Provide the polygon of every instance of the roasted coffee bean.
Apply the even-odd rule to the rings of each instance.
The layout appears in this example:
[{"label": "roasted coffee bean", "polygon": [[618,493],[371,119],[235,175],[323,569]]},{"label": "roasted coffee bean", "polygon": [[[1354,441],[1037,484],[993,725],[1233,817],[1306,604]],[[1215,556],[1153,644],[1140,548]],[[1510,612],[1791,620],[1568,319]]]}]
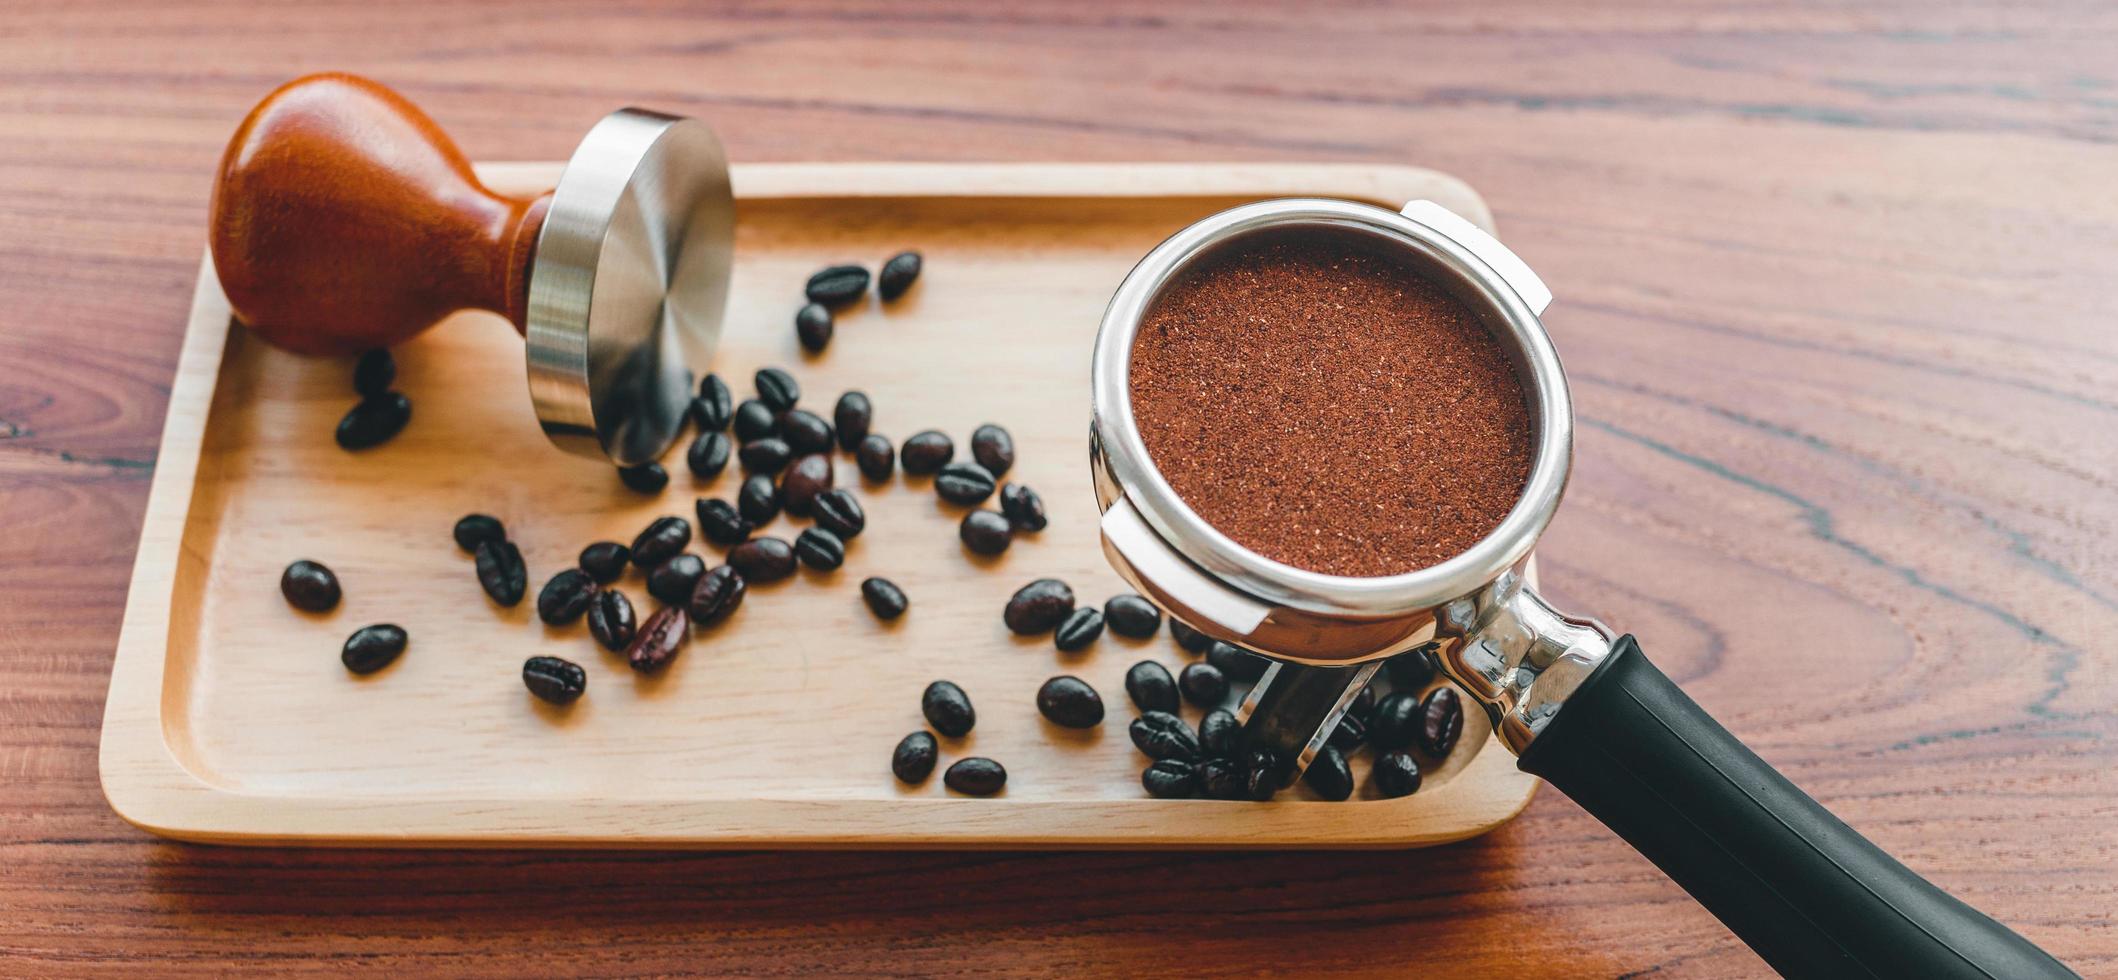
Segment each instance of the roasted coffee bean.
[{"label": "roasted coffee bean", "polygon": [[968,696],[958,685],[946,680],[938,680],[929,684],[923,692],[921,706],[923,715],[935,730],[945,736],[959,737],[970,732],[975,725],[976,713]]},{"label": "roasted coffee bean", "polygon": [[781,505],[788,514],[796,516],[808,516],[811,512],[815,498],[823,492],[832,488],[835,481],[835,468],[828,453],[812,453],[797,458],[782,476],[778,488]]},{"label": "roasted coffee bean", "polygon": [[1185,799],[1196,795],[1200,787],[1195,764],[1179,759],[1156,760],[1142,772],[1142,786],[1151,797],[1158,799]]},{"label": "roasted coffee bean", "polygon": [[646,588],[650,595],[664,604],[676,605],[688,602],[697,584],[706,573],[706,565],[699,556],[687,552],[673,556],[651,571],[647,577]]},{"label": "roasted coffee bean", "polygon": [[952,503],[963,506],[974,506],[992,495],[996,486],[992,475],[977,463],[966,461],[948,463],[935,475],[934,488],[940,497]]},{"label": "roasted coffee bean", "polygon": [[1243,742],[1242,726],[1232,713],[1224,709],[1216,708],[1205,713],[1199,726],[1201,752],[1210,756],[1234,758],[1242,754]]},{"label": "roasted coffee bean", "polygon": [[554,575],[540,591],[536,608],[540,620],[549,625],[565,625],[574,622],[586,613],[598,589],[595,580],[580,568],[567,568]]},{"label": "roasted coffee bean", "polygon": [[571,704],[585,692],[587,677],[581,666],[557,657],[539,656],[530,658],[524,663],[522,674],[525,685],[532,694],[541,700],[558,705]]},{"label": "roasted coffee bean", "polygon": [[1398,798],[1413,794],[1421,787],[1422,775],[1417,761],[1409,752],[1398,750],[1383,753],[1377,756],[1371,767],[1371,782],[1380,796],[1387,798]]},{"label": "roasted coffee bean", "polygon": [[1346,708],[1346,714],[1359,719],[1364,723],[1371,717],[1378,698],[1374,686],[1371,684],[1363,687]]},{"label": "roasted coffee bean", "polygon": [[933,735],[924,731],[915,731],[904,737],[897,745],[892,754],[891,769],[897,779],[908,784],[919,784],[929,778],[936,764],[938,753],[938,745]]},{"label": "roasted coffee bean", "polygon": [[1108,600],[1104,607],[1104,616],[1110,630],[1117,635],[1133,638],[1145,638],[1153,636],[1161,627],[1162,615],[1160,610],[1151,603],[1136,594],[1127,593],[1115,596]]},{"label": "roasted coffee bean", "polygon": [[922,268],[922,257],[917,251],[906,251],[894,255],[883,264],[878,275],[877,288],[882,300],[889,301],[897,299],[909,289],[917,278]]},{"label": "roasted coffee bean", "polygon": [[1358,718],[1350,713],[1342,716],[1328,739],[1328,744],[1345,752],[1353,751],[1366,742],[1367,736],[1367,726]]},{"label": "roasted coffee bean", "polygon": [[759,400],[776,413],[784,413],[793,409],[799,401],[801,393],[798,383],[787,371],[774,367],[767,367],[755,372],[754,381]]},{"label": "roasted coffee bean", "polygon": [[1052,630],[1075,609],[1075,593],[1065,582],[1052,578],[1034,580],[1016,591],[1007,603],[1003,614],[1004,622],[1011,631],[1019,635],[1037,635]]},{"label": "roasted coffee bean", "polygon": [[925,430],[906,439],[900,450],[900,461],[907,474],[923,476],[936,473],[953,458],[954,448],[953,443],[947,435],[935,430]]},{"label": "roasted coffee bean", "polygon": [[857,301],[862,297],[868,286],[871,276],[864,267],[857,265],[837,265],[820,270],[810,277],[805,287],[805,295],[812,302],[835,308]]},{"label": "roasted coffee bean", "polygon": [[1259,680],[1271,664],[1267,659],[1224,642],[1215,641],[1208,646],[1206,653],[1206,662],[1217,669],[1232,682],[1253,683]]},{"label": "roasted coffee bean", "polygon": [[872,433],[862,438],[854,451],[859,468],[865,478],[872,482],[881,482],[889,479],[893,474],[895,466],[895,450],[888,437]]},{"label": "roasted coffee bean", "polygon": [[959,537],[964,546],[974,553],[982,555],[996,555],[1005,551],[1012,542],[1013,528],[998,511],[974,510],[967,514],[959,526]]},{"label": "roasted coffee bean", "polygon": [[1194,654],[1204,653],[1215,641],[1172,616],[1169,623],[1169,629],[1173,638],[1182,649]]},{"label": "roasted coffee bean", "polygon": [[342,599],[342,589],[334,573],[322,564],[307,560],[297,560],[286,567],[280,581],[280,589],[285,599],[297,608],[312,612],[324,612],[334,608]]},{"label": "roasted coffee bean", "polygon": [[588,627],[591,635],[599,645],[612,652],[623,651],[635,636],[637,625],[633,607],[626,594],[614,589],[604,589],[598,593],[590,605],[587,616]]},{"label": "roasted coffee bean", "polygon": [[1428,647],[1423,646],[1412,651],[1391,658],[1385,662],[1385,668],[1395,690],[1417,692],[1422,690],[1434,680],[1438,672],[1438,667]]},{"label": "roasted coffee bean", "polygon": [[820,353],[827,347],[835,331],[835,323],[831,311],[822,304],[812,302],[801,307],[795,316],[794,323],[798,341],[803,348],[812,353]]},{"label": "roasted coffee bean", "polygon": [[719,476],[725,469],[731,454],[731,441],[726,433],[721,431],[702,431],[693,440],[686,452],[686,463],[691,473],[699,479],[710,480]]},{"label": "roasted coffee bean", "polygon": [[748,539],[755,526],[739,513],[735,506],[720,498],[699,498],[694,505],[701,535],[710,541],[723,546],[732,546]]},{"label": "roasted coffee bean", "polygon": [[833,418],[838,446],[844,451],[853,452],[870,432],[873,414],[872,403],[862,391],[846,391],[835,404]]},{"label": "roasted coffee bean", "polygon": [[1304,782],[1323,799],[1331,801],[1343,801],[1351,797],[1355,785],[1352,772],[1341,750],[1333,746],[1326,746],[1317,753],[1303,775]]},{"label": "roasted coffee bean", "polygon": [[1196,705],[1206,708],[1214,708],[1224,703],[1229,692],[1229,682],[1225,675],[1210,663],[1196,662],[1185,666],[1179,675],[1178,685],[1185,699]]},{"label": "roasted coffee bean", "polygon": [[736,546],[729,551],[727,560],[747,581],[767,583],[783,579],[793,574],[796,569],[796,559],[792,546],[782,539],[774,537],[756,537]]},{"label": "roasted coffee bean", "polygon": [[657,494],[665,488],[669,480],[668,472],[657,462],[649,462],[635,466],[619,468],[617,472],[622,483],[633,491],[644,494]]},{"label": "roasted coffee bean", "polygon": [[1015,459],[1015,450],[1011,436],[1007,430],[995,424],[987,423],[976,428],[971,435],[970,444],[973,459],[996,479],[1005,475],[1011,467]]},{"label": "roasted coffee bean", "polygon": [[493,601],[504,607],[512,607],[519,603],[525,594],[527,585],[527,570],[518,547],[510,541],[487,541],[479,544],[475,553],[475,570],[481,586]]},{"label": "roasted coffee bean", "polygon": [[732,394],[726,383],[715,374],[709,373],[700,382],[699,393],[690,406],[691,420],[701,431],[721,431],[728,427],[734,415]]},{"label": "roasted coffee bean", "polygon": [[1055,724],[1072,729],[1088,729],[1100,724],[1105,715],[1105,708],[1099,694],[1085,681],[1070,675],[1063,675],[1048,679],[1039,689],[1036,700],[1039,713]]},{"label": "roasted coffee bean", "polygon": [[1446,757],[1458,741],[1464,725],[1464,713],[1461,700],[1454,688],[1446,686],[1434,689],[1421,704],[1418,743],[1421,751],[1436,759]]},{"label": "roasted coffee bean", "polygon": [[489,515],[473,513],[458,520],[453,529],[454,539],[462,550],[474,553],[480,543],[487,541],[503,541],[507,539],[507,534],[501,521]]},{"label": "roasted coffee bean", "polygon": [[1093,607],[1082,607],[1074,610],[1055,628],[1054,639],[1056,648],[1063,652],[1074,652],[1084,649],[1093,643],[1103,632],[1104,625],[1101,611]]},{"label": "roasted coffee bean", "polygon": [[1177,686],[1169,671],[1158,662],[1148,660],[1134,664],[1127,672],[1124,682],[1128,696],[1140,711],[1158,711],[1175,714],[1180,708]]},{"label": "roasted coffee bean", "polygon": [[893,620],[904,614],[908,608],[908,599],[902,590],[892,582],[880,577],[869,577],[861,583],[862,600],[878,619]]},{"label": "roasted coffee bean", "polygon": [[792,459],[794,454],[790,445],[782,439],[770,437],[745,443],[738,452],[738,457],[745,470],[753,473],[776,474]]},{"label": "roasted coffee bean", "polygon": [[794,546],[795,555],[800,562],[817,571],[834,571],[843,565],[845,554],[844,542],[836,535],[820,527],[812,527],[802,531],[797,537]]},{"label": "roasted coffee bean", "polygon": [[826,490],[816,495],[811,505],[812,516],[817,526],[830,531],[843,540],[850,540],[859,535],[865,526],[865,514],[860,504],[850,491],[841,488]]},{"label": "roasted coffee bean", "polygon": [[376,624],[363,627],[350,635],[343,645],[341,659],[345,668],[357,674],[369,674],[380,670],[391,663],[405,650],[408,640],[405,630],[394,624]]},{"label": "roasted coffee bean", "polygon": [[354,391],[365,399],[372,399],[387,393],[396,379],[396,367],[391,353],[386,349],[377,348],[366,352],[357,359],[353,374]]},{"label": "roasted coffee bean", "polygon": [[1007,483],[1000,488],[1000,506],[1003,513],[1015,527],[1021,530],[1034,532],[1044,530],[1049,524],[1042,498],[1033,490],[1021,484]]},{"label": "roasted coffee bean", "polygon": [[1367,741],[1379,751],[1389,751],[1407,748],[1417,740],[1422,720],[1419,698],[1416,692],[1398,691],[1384,697],[1378,704],[1368,724]]},{"label": "roasted coffee bean", "polygon": [[710,626],[727,618],[739,608],[747,592],[747,582],[743,575],[731,565],[720,565],[706,572],[697,582],[687,601],[687,610],[694,624],[700,627]]},{"label": "roasted coffee bean", "polygon": [[1216,757],[1199,762],[1195,767],[1202,792],[1209,798],[1219,800],[1241,800],[1247,798],[1247,769],[1243,764],[1231,758]]},{"label": "roasted coffee bean", "polygon": [[944,773],[944,785],[949,789],[962,794],[976,796],[989,796],[999,792],[1005,786],[1007,775],[1001,764],[987,757],[968,757],[951,765]]},{"label": "roasted coffee bean", "polygon": [[636,567],[650,571],[684,550],[690,543],[692,536],[690,524],[679,517],[665,516],[656,519],[636,537],[631,546],[631,560]]},{"label": "roasted coffee bean", "polygon": [[738,491],[736,504],[739,515],[756,526],[767,523],[777,516],[781,507],[779,488],[770,475],[757,474],[749,477],[742,483]]},{"label": "roasted coffee bean", "polygon": [[830,424],[815,414],[802,409],[795,409],[787,413],[781,420],[781,435],[797,456],[812,453],[829,453],[835,444],[833,431]]},{"label": "roasted coffee bean", "polygon": [[660,608],[640,626],[626,651],[629,666],[639,673],[650,673],[660,670],[676,657],[689,636],[690,624],[686,609],[681,604]]},{"label": "roasted coffee bean", "polygon": [[1128,733],[1132,741],[1141,752],[1153,759],[1195,759],[1199,753],[1198,741],[1189,726],[1174,713],[1147,710],[1129,724]]},{"label": "roasted coffee bean", "polygon": [[738,440],[747,442],[771,436],[777,432],[779,425],[779,414],[758,399],[746,399],[735,411],[732,422],[734,434]]},{"label": "roasted coffee bean", "polygon": [[625,545],[614,542],[605,541],[593,543],[582,550],[578,559],[578,566],[599,584],[607,584],[621,576],[630,560],[631,552]]},{"label": "roasted coffee bean", "polygon": [[362,450],[382,444],[397,435],[410,420],[412,406],[408,398],[400,392],[387,392],[379,396],[364,399],[351,409],[338,424],[335,437],[338,445],[347,450]]},{"label": "roasted coffee bean", "polygon": [[1248,799],[1258,802],[1270,801],[1282,786],[1285,778],[1285,768],[1269,749],[1256,749],[1245,760],[1247,766],[1245,787]]}]

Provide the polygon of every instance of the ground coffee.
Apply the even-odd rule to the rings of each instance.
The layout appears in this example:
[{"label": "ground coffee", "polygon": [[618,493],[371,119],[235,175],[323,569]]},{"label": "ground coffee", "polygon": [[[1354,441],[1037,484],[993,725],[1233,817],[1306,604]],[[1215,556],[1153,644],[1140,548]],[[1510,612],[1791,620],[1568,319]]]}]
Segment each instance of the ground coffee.
[{"label": "ground coffee", "polygon": [[1147,313],[1130,356],[1131,396],[1136,421],[1152,460],[1187,504],[1222,532],[1258,554],[1296,567],[1340,576],[1378,576],[1418,570],[1460,554],[1499,525],[1528,482],[1533,440],[1529,405],[1505,352],[1466,306],[1420,275],[1407,261],[1345,234],[1305,232],[1259,237],[1206,260],[1170,285]]}]

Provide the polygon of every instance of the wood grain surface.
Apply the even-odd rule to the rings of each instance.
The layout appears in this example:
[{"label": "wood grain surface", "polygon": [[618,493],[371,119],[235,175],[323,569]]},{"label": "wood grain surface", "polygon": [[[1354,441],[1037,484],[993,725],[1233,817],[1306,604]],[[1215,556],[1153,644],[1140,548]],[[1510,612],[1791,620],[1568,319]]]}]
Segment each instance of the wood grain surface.
[{"label": "wood grain surface", "polygon": [[163,843],[121,823],[96,786],[96,740],[110,662],[222,142],[250,103],[288,76],[333,67],[373,74],[419,101],[479,159],[557,159],[608,108],[633,102],[707,117],[739,160],[1344,160],[1426,164],[1468,178],[1491,203],[1503,234],[1560,296],[1546,320],[1571,370],[1582,423],[1574,485],[1543,553],[1554,599],[1641,635],[1650,654],[1759,753],[1905,862],[2093,976],[2118,973],[2118,652],[2118,341],[2109,312],[2118,302],[2118,10],[2096,4],[1752,3],[1107,6],[1087,3],[716,6],[420,3],[198,5],[143,3],[15,5],[0,16],[0,687],[0,974],[76,975],[144,964],[161,973],[916,973],[1758,975],[1764,966],[1650,866],[1554,792],[1495,834],[1445,848],[1389,853],[720,854],[250,851]]}]

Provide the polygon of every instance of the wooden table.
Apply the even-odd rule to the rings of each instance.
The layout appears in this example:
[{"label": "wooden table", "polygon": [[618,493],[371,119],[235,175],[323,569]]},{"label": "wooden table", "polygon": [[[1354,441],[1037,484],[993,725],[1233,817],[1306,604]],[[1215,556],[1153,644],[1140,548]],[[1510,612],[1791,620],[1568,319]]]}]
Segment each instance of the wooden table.
[{"label": "wooden table", "polygon": [[1651,654],[1761,754],[1907,863],[2091,975],[2118,970],[2118,404],[2117,12],[2031,3],[1994,13],[1924,4],[1456,4],[1429,10],[1213,7],[1129,11],[1089,4],[756,8],[689,14],[657,5],[523,4],[499,24],[472,3],[186,6],[137,2],[9,7],[0,23],[0,571],[0,975],[95,972],[132,961],[170,972],[657,973],[1222,973],[1254,971],[1733,976],[1765,968],[1652,867],[1551,791],[1499,833],[1459,845],[1409,853],[755,854],[360,852],[216,849],[156,841],[112,816],[96,785],[96,745],[104,688],[221,144],[244,109],[280,80],[327,67],[370,73],[421,101],[479,159],[560,159],[601,112],[631,102],[707,117],[740,159],[1364,160],[1423,163],[1462,175],[1488,196],[1506,236],[1561,296],[1547,321],[1571,369],[1582,424],[1572,496],[1547,541],[1545,576],[1556,599],[1642,635]]}]

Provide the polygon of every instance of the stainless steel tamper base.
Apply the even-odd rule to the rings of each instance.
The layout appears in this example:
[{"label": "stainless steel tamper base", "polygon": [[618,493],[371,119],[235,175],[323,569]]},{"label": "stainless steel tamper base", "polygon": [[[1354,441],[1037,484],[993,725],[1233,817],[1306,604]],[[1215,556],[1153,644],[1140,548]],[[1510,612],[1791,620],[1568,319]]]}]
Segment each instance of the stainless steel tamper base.
[{"label": "stainless steel tamper base", "polygon": [[707,363],[721,328],[733,257],[734,207],[725,152],[711,129],[699,121],[630,107],[608,115],[587,134],[562,173],[540,232],[529,276],[525,332],[529,390],[541,425],[553,443],[569,451],[630,466],[657,459],[681,431],[691,392],[691,365]]}]

